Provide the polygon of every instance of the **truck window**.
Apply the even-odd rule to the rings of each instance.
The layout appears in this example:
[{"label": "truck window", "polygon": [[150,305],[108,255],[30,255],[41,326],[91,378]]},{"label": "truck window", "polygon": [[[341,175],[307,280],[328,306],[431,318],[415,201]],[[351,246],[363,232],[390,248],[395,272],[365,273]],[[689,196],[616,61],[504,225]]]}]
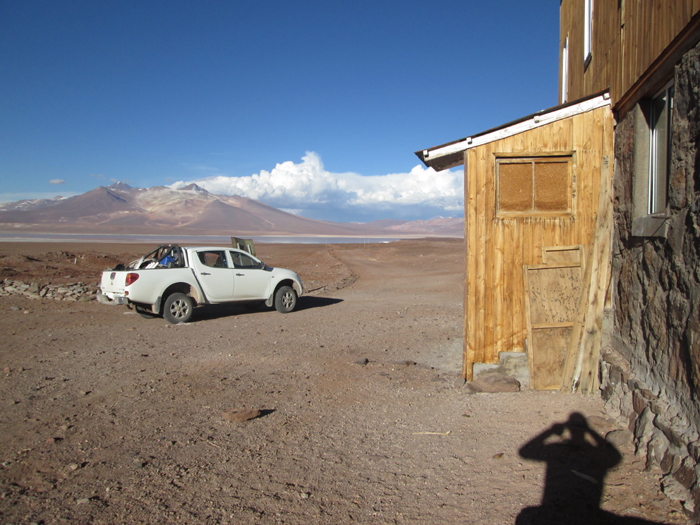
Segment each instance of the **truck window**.
[{"label": "truck window", "polygon": [[230,254],[234,263],[234,267],[237,269],[259,269],[260,267],[259,263],[254,259],[245,253],[230,251]]},{"label": "truck window", "polygon": [[201,251],[196,253],[197,254],[201,263],[206,266],[216,268],[228,268],[228,265],[225,253],[225,251]]}]

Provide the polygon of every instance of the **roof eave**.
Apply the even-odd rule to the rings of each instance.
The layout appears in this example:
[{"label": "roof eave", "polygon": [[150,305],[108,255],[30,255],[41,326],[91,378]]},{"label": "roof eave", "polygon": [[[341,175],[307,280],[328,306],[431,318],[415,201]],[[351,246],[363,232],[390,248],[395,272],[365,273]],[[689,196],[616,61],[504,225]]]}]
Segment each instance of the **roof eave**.
[{"label": "roof eave", "polygon": [[471,136],[427,149],[414,152],[426,166],[439,171],[463,165],[464,161],[464,154],[468,149],[497,140],[511,136],[578,114],[610,104],[610,98],[608,90],[574,101],[547,109],[538,112]]}]

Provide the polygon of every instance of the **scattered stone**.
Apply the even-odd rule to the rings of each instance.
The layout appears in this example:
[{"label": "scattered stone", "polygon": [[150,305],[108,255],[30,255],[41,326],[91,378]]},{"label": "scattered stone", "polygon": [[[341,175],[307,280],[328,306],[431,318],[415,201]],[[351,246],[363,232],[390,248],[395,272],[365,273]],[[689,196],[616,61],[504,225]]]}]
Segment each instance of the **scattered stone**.
[{"label": "scattered stone", "polygon": [[621,430],[615,430],[611,431],[606,434],[605,439],[614,446],[618,448],[627,444],[631,442],[634,437],[633,433],[625,428]]},{"label": "scattered stone", "polygon": [[682,502],[683,506],[692,513],[694,510],[694,504],[692,496],[689,490],[687,489],[671,475],[664,477],[661,484],[662,492],[668,497],[674,500]]},{"label": "scattered stone", "polygon": [[516,379],[501,373],[488,373],[480,376],[470,383],[468,383],[467,388],[473,393],[490,393],[513,392],[519,392],[521,387],[520,382]]},{"label": "scattered stone", "polygon": [[[43,285],[39,283],[33,283],[27,284],[20,281],[14,281],[7,279],[0,282],[0,296],[4,296],[17,295],[35,300],[48,299],[61,300],[84,301],[94,300],[98,286],[97,284],[90,286],[80,282],[63,285]],[[21,310],[17,307],[10,307],[14,310]]]},{"label": "scattered stone", "polygon": [[247,410],[243,410],[227,411],[222,414],[222,418],[227,421],[235,423],[241,423],[258,417],[261,415],[261,411],[258,409],[251,409]]},{"label": "scattered stone", "polygon": [[369,359],[368,358],[365,358],[355,361],[355,364],[362,365],[366,365],[369,363]]},{"label": "scattered stone", "polygon": [[654,422],[655,416],[648,406],[642,413],[636,421],[634,433],[637,444],[637,452],[645,451],[655,429]]},{"label": "scattered stone", "polygon": [[601,435],[605,435],[609,433],[614,430],[618,429],[619,427],[614,421],[604,417],[594,415],[586,418],[588,423],[590,427]]}]

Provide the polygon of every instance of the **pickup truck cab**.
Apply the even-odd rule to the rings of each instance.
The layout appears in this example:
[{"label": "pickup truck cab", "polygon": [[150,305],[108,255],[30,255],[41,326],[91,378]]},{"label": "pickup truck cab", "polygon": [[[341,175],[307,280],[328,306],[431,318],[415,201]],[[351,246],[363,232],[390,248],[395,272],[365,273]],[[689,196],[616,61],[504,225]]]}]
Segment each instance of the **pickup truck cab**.
[{"label": "pickup truck cab", "polygon": [[301,279],[295,272],[280,268],[272,268],[249,253],[239,249],[226,247],[181,247],[177,245],[163,245],[141,258],[126,265],[121,265],[103,272],[97,299],[104,304],[127,304],[145,317],[162,315],[167,321],[174,324],[188,321],[191,317],[194,307],[198,305],[244,302],[255,304],[265,303],[269,307],[274,305],[277,311],[284,313],[293,311],[303,290]]}]

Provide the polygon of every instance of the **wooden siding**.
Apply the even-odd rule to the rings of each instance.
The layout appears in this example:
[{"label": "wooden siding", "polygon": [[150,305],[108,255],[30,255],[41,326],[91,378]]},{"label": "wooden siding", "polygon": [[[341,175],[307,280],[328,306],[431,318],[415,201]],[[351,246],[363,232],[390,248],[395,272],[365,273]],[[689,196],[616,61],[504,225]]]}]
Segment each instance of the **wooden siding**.
[{"label": "wooden siding", "polygon": [[594,0],[592,48],[592,58],[585,68],[583,53],[584,0],[562,0],[560,8],[560,54],[568,35],[569,39],[568,100],[575,100],[609,88],[614,106],[634,85],[700,11],[700,0]]},{"label": "wooden siding", "polygon": [[[594,227],[598,206],[598,191],[602,155],[612,155],[614,120],[608,106],[561,120],[545,126],[469,149],[465,154],[465,217],[466,253],[464,378],[471,380],[473,363],[497,363],[500,351],[525,351],[526,327],[523,265],[542,264],[542,247],[553,246],[589,245]],[[572,214],[563,216],[496,217],[496,159],[500,156],[541,156],[572,154]]]}]

